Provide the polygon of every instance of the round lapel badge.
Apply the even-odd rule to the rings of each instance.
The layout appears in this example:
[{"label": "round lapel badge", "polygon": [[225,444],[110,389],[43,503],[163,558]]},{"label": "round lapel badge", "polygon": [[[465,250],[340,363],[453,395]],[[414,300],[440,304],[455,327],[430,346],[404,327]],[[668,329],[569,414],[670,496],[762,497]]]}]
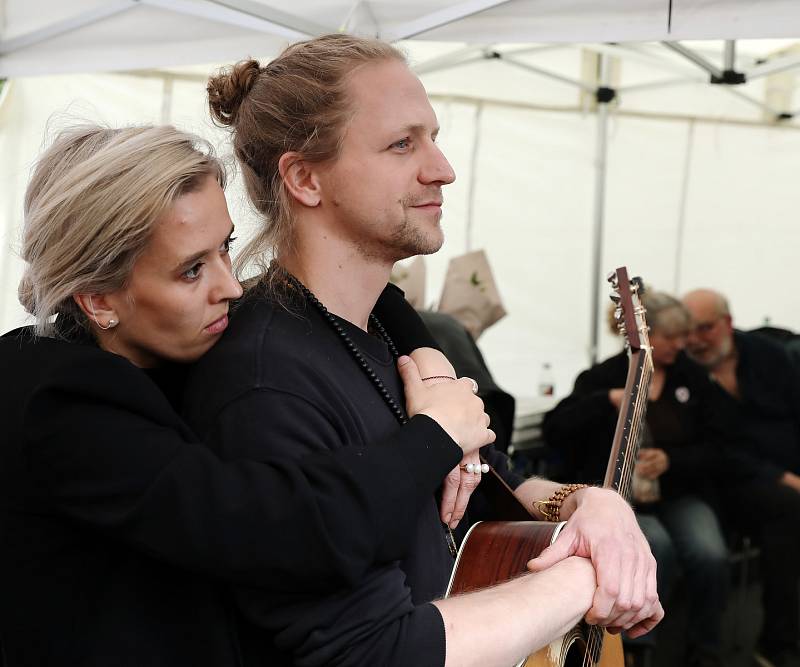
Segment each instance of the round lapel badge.
[{"label": "round lapel badge", "polygon": [[682,404],[686,403],[690,398],[690,392],[688,388],[684,386],[681,386],[675,389],[675,397],[678,402]]}]

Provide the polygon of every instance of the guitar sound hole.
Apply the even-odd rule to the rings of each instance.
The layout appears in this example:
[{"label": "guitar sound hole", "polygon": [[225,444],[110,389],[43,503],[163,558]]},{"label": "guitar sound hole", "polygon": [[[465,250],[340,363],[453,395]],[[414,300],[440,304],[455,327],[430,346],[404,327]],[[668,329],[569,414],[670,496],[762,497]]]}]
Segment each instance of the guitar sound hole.
[{"label": "guitar sound hole", "polygon": [[570,644],[563,666],[564,667],[585,667],[586,663],[584,661],[585,659],[586,645],[583,640],[577,639]]}]

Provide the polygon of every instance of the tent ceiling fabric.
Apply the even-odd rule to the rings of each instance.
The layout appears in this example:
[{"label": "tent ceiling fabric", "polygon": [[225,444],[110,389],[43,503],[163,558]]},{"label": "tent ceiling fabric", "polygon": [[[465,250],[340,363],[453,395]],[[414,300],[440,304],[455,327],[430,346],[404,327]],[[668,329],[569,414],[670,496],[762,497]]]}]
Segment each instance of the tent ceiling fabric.
[{"label": "tent ceiling fabric", "polygon": [[15,77],[38,74],[105,71],[233,60],[245,54],[273,54],[281,45],[307,35],[340,30],[377,35],[390,40],[408,38],[475,43],[512,42],[607,42],[794,37],[800,34],[800,3],[795,0],[615,0],[289,0],[70,0],[0,0],[0,77]]}]

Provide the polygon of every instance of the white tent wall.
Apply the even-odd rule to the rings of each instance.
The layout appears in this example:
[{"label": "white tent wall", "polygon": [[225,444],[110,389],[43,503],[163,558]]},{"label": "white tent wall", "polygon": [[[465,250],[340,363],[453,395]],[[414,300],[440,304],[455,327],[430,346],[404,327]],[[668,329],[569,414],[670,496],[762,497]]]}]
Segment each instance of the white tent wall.
[{"label": "white tent wall", "polygon": [[102,119],[110,124],[120,124],[133,121],[158,121],[161,101],[161,83],[156,80],[141,80],[134,88],[127,85],[127,77],[92,75],[72,75],[41,78],[25,78],[11,82],[0,111],[0,189],[2,200],[0,207],[0,241],[3,250],[0,254],[0,329],[4,331],[19,323],[24,314],[16,299],[16,287],[23,267],[18,255],[24,192],[32,165],[43,145],[48,121],[55,127],[81,121]]},{"label": "white tent wall", "polygon": [[[609,269],[626,264],[655,288],[678,294],[699,285],[715,287],[729,294],[738,325],[754,328],[769,318],[773,324],[800,330],[800,296],[786,288],[800,281],[800,269],[793,259],[800,248],[796,178],[800,164],[800,133],[776,129],[694,124],[683,250],[678,254],[678,233],[689,123],[613,117],[609,140],[608,181],[603,267]],[[485,333],[479,342],[499,380],[517,395],[533,394],[542,362],[553,364],[559,393],[567,393],[577,372],[587,365],[591,271],[591,232],[594,117],[485,107],[483,149],[478,168],[473,248],[485,247],[510,315]],[[460,211],[449,196],[444,224],[449,237],[441,254],[428,259],[429,301],[438,296],[449,256],[462,252],[449,229],[461,225]],[[619,341],[603,329],[599,358],[619,350]],[[773,163],[771,148],[782,146]],[[608,303],[604,285],[601,303]]]},{"label": "white tent wall", "polygon": [[[731,295],[734,315],[745,326],[760,325],[767,317],[774,325],[800,329],[800,295],[794,287],[800,283],[800,190],[797,183],[800,170],[800,133],[775,131],[759,128],[700,126],[697,131],[694,152],[695,164],[707,168],[692,168],[684,249],[681,288],[688,288],[701,283],[712,283]],[[709,254],[714,263],[709,271]]]},{"label": "white tent wall", "polygon": [[[486,248],[510,315],[483,335],[479,342],[500,384],[518,396],[532,395],[542,362],[553,364],[559,394],[569,391],[575,374],[587,364],[590,300],[596,121],[575,87],[492,61],[424,75],[442,126],[441,144],[459,176],[445,191],[445,248],[428,259],[428,304],[437,301],[449,258],[470,249]],[[774,324],[800,329],[800,303],[791,288],[800,278],[796,267],[798,192],[795,182],[800,160],[800,133],[795,129],[730,124],[724,119],[760,120],[762,111],[719,88],[700,84],[629,94],[610,118],[603,266],[607,270],[624,263],[658,289],[681,291],[699,285],[716,286],[730,295],[738,323],[746,327],[759,325],[767,315]],[[214,140],[225,154],[224,133],[210,126],[205,109],[202,77],[178,76],[166,87],[162,78],[105,74],[15,79],[0,112],[0,188],[3,194],[0,227],[4,247],[17,240],[25,182],[49,121],[51,130],[75,120],[98,120],[114,124],[168,120]],[[0,253],[0,328],[5,330],[25,321],[15,295],[22,264],[9,252]],[[528,60],[578,79],[583,55],[579,49],[542,50]],[[255,222],[236,179],[228,192],[233,216],[245,234]],[[632,111],[656,112],[659,108],[721,120],[717,122],[623,115]],[[621,85],[647,80],[646,62],[623,65]],[[412,54],[417,63],[458,45],[426,45]],[[609,333],[601,339],[600,357],[617,349],[618,343]],[[684,198],[684,177],[688,150],[690,177]],[[475,137],[481,140],[473,163]],[[466,230],[471,210],[473,228]]]}]

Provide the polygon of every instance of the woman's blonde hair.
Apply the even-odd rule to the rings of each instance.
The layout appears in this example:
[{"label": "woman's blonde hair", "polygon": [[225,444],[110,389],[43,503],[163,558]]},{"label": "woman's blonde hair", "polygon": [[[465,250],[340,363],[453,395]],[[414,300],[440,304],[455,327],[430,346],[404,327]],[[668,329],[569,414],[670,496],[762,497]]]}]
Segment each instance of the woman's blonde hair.
[{"label": "woman's blonde hair", "polygon": [[[669,335],[688,331],[690,322],[690,314],[682,302],[667,293],[653,290],[649,288],[639,295],[646,312],[645,317],[648,325],[653,332]],[[614,336],[619,334],[618,324],[615,317],[616,303],[611,303],[607,313],[607,323],[610,331]]]},{"label": "woman's blonde hair", "polygon": [[683,303],[674,297],[664,292],[652,291],[646,291],[642,297],[642,304],[645,308],[647,322],[653,332],[669,335],[688,333],[690,322],[690,315]]},{"label": "woman's blonde hair", "polygon": [[124,288],[136,261],[145,248],[158,222],[177,198],[200,187],[210,175],[224,188],[225,172],[208,142],[169,126],[144,126],[113,129],[90,124],[63,129],[36,163],[25,197],[22,258],[28,263],[17,292],[22,306],[36,318],[36,334],[53,335],[53,315],[69,316],[84,327],[88,324],[72,295],[109,293]]},{"label": "woman's blonde hair", "polygon": [[319,163],[333,159],[339,154],[344,127],[352,112],[347,94],[347,79],[359,66],[390,60],[406,61],[403,54],[386,42],[343,34],[332,34],[292,45],[274,60],[263,67],[255,60],[242,61],[210,78],[207,88],[210,113],[217,124],[231,127],[234,150],[250,200],[265,220],[256,234],[238,255],[236,266],[239,274],[251,263],[266,272],[271,249],[285,250],[291,242],[292,228],[290,201],[279,172],[279,160],[285,152],[298,152],[304,161]]}]

